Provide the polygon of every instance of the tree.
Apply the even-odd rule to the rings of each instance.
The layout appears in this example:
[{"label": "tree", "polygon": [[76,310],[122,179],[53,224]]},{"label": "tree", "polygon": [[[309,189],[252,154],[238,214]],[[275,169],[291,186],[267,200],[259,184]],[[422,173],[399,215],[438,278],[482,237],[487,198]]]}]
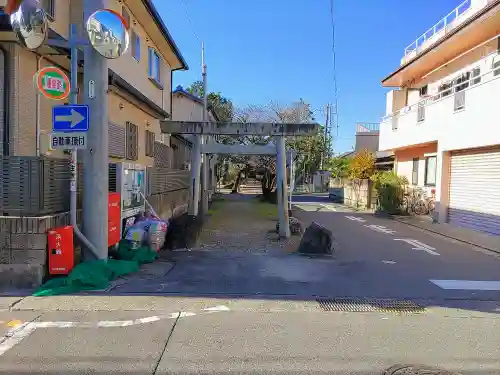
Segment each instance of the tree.
[{"label": "tree", "polygon": [[326,161],[325,165],[326,169],[332,173],[332,176],[335,180],[347,177],[349,170],[349,159],[342,157],[332,157]]},{"label": "tree", "polygon": [[[219,92],[209,92],[207,99],[207,103],[210,108],[214,111],[218,118],[220,122],[229,122],[233,120],[233,105],[231,100],[225,97]],[[204,95],[203,82],[201,81],[194,81],[187,89],[188,92],[202,99]]]},{"label": "tree", "polygon": [[356,198],[356,205],[359,206],[359,198],[360,190],[363,180],[370,179],[375,171],[375,154],[365,149],[354,156],[351,160],[349,164],[348,172],[348,176],[352,181]]}]

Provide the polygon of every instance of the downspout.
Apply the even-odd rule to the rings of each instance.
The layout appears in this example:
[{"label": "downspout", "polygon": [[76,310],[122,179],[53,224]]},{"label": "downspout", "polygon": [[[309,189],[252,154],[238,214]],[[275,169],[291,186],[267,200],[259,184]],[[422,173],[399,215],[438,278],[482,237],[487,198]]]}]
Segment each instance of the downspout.
[{"label": "downspout", "polygon": [[[37,90],[36,97],[35,109],[36,117],[36,156],[39,157],[40,155],[40,131],[41,127],[40,124],[41,118],[40,120],[41,115],[40,111],[41,101],[41,95]],[[37,59],[37,67],[36,71],[38,72],[40,70],[41,66],[41,61],[43,58],[43,56],[38,54]]]},{"label": "downspout", "polygon": [[3,140],[2,138],[3,149],[2,156],[10,156],[10,141],[9,143],[10,135],[10,89],[11,85],[9,71],[10,73],[10,56],[8,51],[0,44],[0,50],[2,53],[4,61],[4,74],[3,78],[4,82],[4,92],[3,105],[4,119]]}]

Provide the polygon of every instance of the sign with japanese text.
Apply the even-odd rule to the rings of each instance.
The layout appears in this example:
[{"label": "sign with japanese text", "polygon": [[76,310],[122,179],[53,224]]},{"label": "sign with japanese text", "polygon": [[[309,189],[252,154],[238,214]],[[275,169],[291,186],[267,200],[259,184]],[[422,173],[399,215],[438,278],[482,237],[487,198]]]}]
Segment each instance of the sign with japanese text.
[{"label": "sign with japanese text", "polygon": [[85,149],[87,146],[87,133],[51,133],[51,149]]},{"label": "sign with japanese text", "polygon": [[46,67],[41,69],[36,73],[34,77],[36,86],[39,92],[44,96],[49,99],[56,100],[62,100],[67,98],[70,92],[70,81],[68,77],[61,69],[54,67]]}]

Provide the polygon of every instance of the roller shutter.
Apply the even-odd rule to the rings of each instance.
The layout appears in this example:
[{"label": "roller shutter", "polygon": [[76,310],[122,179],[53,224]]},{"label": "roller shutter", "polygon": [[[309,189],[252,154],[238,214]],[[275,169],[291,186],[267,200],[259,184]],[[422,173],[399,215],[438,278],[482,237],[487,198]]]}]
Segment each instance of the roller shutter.
[{"label": "roller shutter", "polygon": [[464,227],[500,236],[500,149],[495,149],[488,152],[482,151],[454,152],[451,157],[449,203],[448,220],[450,224]]}]

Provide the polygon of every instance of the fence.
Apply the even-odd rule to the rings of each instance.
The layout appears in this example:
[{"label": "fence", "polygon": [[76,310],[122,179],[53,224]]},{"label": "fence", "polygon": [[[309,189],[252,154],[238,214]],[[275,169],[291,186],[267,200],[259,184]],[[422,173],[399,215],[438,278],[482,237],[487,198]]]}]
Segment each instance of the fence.
[{"label": "fence", "polygon": [[[12,156],[0,158],[0,216],[41,216],[69,211],[70,207],[69,185],[70,173],[68,159],[41,157]],[[165,163],[156,163],[154,167],[147,167],[147,183],[146,190],[148,197],[183,190],[187,193],[189,186],[189,171],[172,169]],[[117,163],[109,163],[109,191],[117,191]],[[83,179],[83,171],[82,164],[78,164],[77,204],[80,209],[82,205]]]}]

